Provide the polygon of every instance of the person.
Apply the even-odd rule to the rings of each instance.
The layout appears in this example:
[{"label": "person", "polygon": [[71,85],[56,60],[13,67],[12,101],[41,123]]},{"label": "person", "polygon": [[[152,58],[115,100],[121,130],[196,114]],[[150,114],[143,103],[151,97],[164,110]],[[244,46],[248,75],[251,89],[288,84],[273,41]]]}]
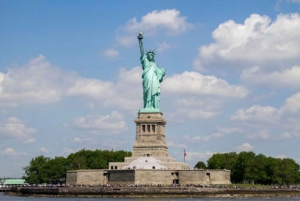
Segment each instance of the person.
[{"label": "person", "polygon": [[144,104],[143,108],[148,109],[149,111],[153,110],[154,112],[157,108],[159,111],[160,93],[160,84],[163,80],[164,77],[167,71],[163,68],[160,69],[156,63],[154,59],[155,55],[155,53],[153,50],[149,50],[145,55],[144,51],[142,39],[143,38],[141,33],[140,33],[138,38],[139,40],[139,44],[140,48],[141,58],[140,58],[143,70],[142,76],[143,82],[143,98]]}]

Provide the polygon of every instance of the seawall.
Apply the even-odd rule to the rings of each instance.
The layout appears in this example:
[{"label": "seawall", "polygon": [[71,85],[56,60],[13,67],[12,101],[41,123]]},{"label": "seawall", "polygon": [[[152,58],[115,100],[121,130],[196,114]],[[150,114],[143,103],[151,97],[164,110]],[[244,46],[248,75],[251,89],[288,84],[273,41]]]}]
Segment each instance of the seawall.
[{"label": "seawall", "polygon": [[194,198],[217,197],[263,197],[286,196],[300,196],[300,190],[296,189],[230,189],[208,188],[186,187],[120,187],[122,188],[114,187],[61,187],[63,188],[52,187],[48,188],[48,187],[23,187],[19,188],[12,188],[9,194],[23,196],[46,196],[53,197],[109,197],[132,198],[152,197],[153,198]]}]

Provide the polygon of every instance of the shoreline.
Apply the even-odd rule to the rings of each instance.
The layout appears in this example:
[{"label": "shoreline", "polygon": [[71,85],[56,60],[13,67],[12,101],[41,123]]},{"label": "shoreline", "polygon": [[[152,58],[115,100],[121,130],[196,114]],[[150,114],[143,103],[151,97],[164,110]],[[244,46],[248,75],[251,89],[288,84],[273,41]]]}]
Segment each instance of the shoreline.
[{"label": "shoreline", "polygon": [[128,187],[117,188],[109,187],[87,188],[75,187],[77,188],[63,187],[59,188],[55,187],[49,187],[51,188],[43,187],[44,188],[36,187],[23,187],[19,188],[12,188],[11,191],[4,193],[5,195],[12,196],[23,196],[46,197],[69,197],[92,198],[218,198],[216,197],[223,198],[248,197],[293,197],[300,196],[300,189],[220,189],[198,188],[194,187],[190,188],[178,188],[162,187],[158,188],[146,187],[138,187],[140,188]]}]

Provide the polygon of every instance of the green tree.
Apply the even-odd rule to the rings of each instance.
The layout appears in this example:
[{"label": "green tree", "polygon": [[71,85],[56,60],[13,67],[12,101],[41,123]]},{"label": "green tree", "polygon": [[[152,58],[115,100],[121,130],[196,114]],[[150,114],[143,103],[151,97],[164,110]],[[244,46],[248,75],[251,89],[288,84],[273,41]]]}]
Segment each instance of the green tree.
[{"label": "green tree", "polygon": [[238,158],[238,154],[235,152],[231,152],[229,153],[224,153],[223,156],[223,165],[222,169],[225,169],[233,171],[237,160]]},{"label": "green tree", "polygon": [[235,152],[231,152],[229,153],[218,153],[213,155],[207,162],[208,165],[207,165],[209,169],[224,169],[233,170],[235,166],[238,156],[239,155]]},{"label": "green tree", "polygon": [[67,158],[60,156],[53,159],[46,157],[42,156],[42,155],[32,159],[29,164],[29,165],[23,168],[24,172],[25,172],[23,177],[27,182],[31,184],[48,183],[61,183],[65,181],[66,177],[66,173],[68,170],[89,169],[107,169],[109,162],[121,162],[125,159],[123,158],[132,156],[131,152],[124,151],[102,150],[87,150],[83,149],[75,153],[70,154]]},{"label": "green tree", "polygon": [[295,182],[298,179],[299,175],[299,165],[292,159],[286,158],[279,160],[278,167],[279,171],[278,172],[278,176],[280,180],[282,185],[284,184],[284,183],[288,185]]},{"label": "green tree", "polygon": [[267,178],[266,166],[267,164],[267,158],[265,155],[261,154],[257,155],[256,155],[252,161],[252,162],[249,166],[248,180],[249,179],[250,179],[254,182],[252,183],[258,183],[263,184],[266,182]]},{"label": "green tree", "polygon": [[219,153],[214,154],[210,159],[209,157],[209,160],[207,162],[207,168],[210,169],[223,169],[224,164],[223,159],[223,154]]},{"label": "green tree", "polygon": [[266,158],[266,162],[265,171],[266,169],[267,178],[264,184],[270,184],[268,185],[277,184],[279,183],[279,176],[278,178],[279,172],[279,168],[278,164],[280,161],[280,159],[276,158],[268,157]]},{"label": "green tree", "polygon": [[195,168],[202,169],[206,169],[207,167],[205,163],[201,161],[200,161],[193,167]]},{"label": "green tree", "polygon": [[48,180],[46,171],[45,166],[50,159],[51,158],[45,157],[42,155],[39,156],[34,158],[30,161],[29,165],[23,168],[23,169],[25,172],[24,176],[23,177],[28,183],[32,184],[36,184],[43,183]]},{"label": "green tree", "polygon": [[237,159],[234,169],[234,170],[232,173],[232,179],[234,182],[245,183],[246,180],[251,180],[253,176],[251,170],[254,163],[255,153],[253,152],[240,152]]},{"label": "green tree", "polygon": [[266,155],[260,154],[257,155],[253,152],[241,152],[238,154],[234,152],[220,154],[220,153],[215,154],[207,160],[208,169],[227,169],[231,170],[231,179],[233,183],[244,183],[247,181],[262,184],[277,184],[279,183],[288,185],[292,183],[300,183],[300,176],[299,165],[292,159],[281,159],[264,156]]},{"label": "green tree", "polygon": [[69,165],[66,158],[65,158],[61,156],[59,157],[55,157],[54,159],[50,159],[44,166],[44,171],[46,175],[47,181],[42,182],[44,183],[53,183],[51,184],[63,183],[65,182],[66,174],[66,173],[69,169]]},{"label": "green tree", "polygon": [[87,160],[87,158],[91,151],[83,149],[75,153],[70,154],[67,158],[68,162],[70,165],[70,169],[76,170],[83,169],[88,169]]}]

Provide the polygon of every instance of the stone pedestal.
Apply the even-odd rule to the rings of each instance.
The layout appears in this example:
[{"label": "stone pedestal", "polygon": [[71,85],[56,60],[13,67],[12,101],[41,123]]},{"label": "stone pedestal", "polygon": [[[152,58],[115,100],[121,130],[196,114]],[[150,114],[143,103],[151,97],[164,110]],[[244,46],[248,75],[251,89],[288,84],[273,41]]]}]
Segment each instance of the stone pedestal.
[{"label": "stone pedestal", "polygon": [[[169,156],[168,151],[168,147],[166,143],[165,136],[165,126],[167,122],[163,117],[163,114],[160,112],[147,112],[143,111],[138,113],[138,117],[134,120],[136,124],[136,140],[133,146],[133,150],[132,157],[125,157],[124,162],[109,162],[109,169],[113,170],[126,168],[129,164],[142,157],[154,157],[160,165],[164,166],[168,169],[184,170],[188,170],[190,169],[188,164],[180,162],[178,162],[173,158]],[[147,162],[147,159],[144,160]]]},{"label": "stone pedestal", "polygon": [[159,112],[151,113],[142,112],[138,113],[138,117],[134,120],[136,124],[136,140],[133,146],[133,152],[132,157],[168,157],[168,148],[165,139],[165,126],[167,122],[163,117],[163,114]]}]

